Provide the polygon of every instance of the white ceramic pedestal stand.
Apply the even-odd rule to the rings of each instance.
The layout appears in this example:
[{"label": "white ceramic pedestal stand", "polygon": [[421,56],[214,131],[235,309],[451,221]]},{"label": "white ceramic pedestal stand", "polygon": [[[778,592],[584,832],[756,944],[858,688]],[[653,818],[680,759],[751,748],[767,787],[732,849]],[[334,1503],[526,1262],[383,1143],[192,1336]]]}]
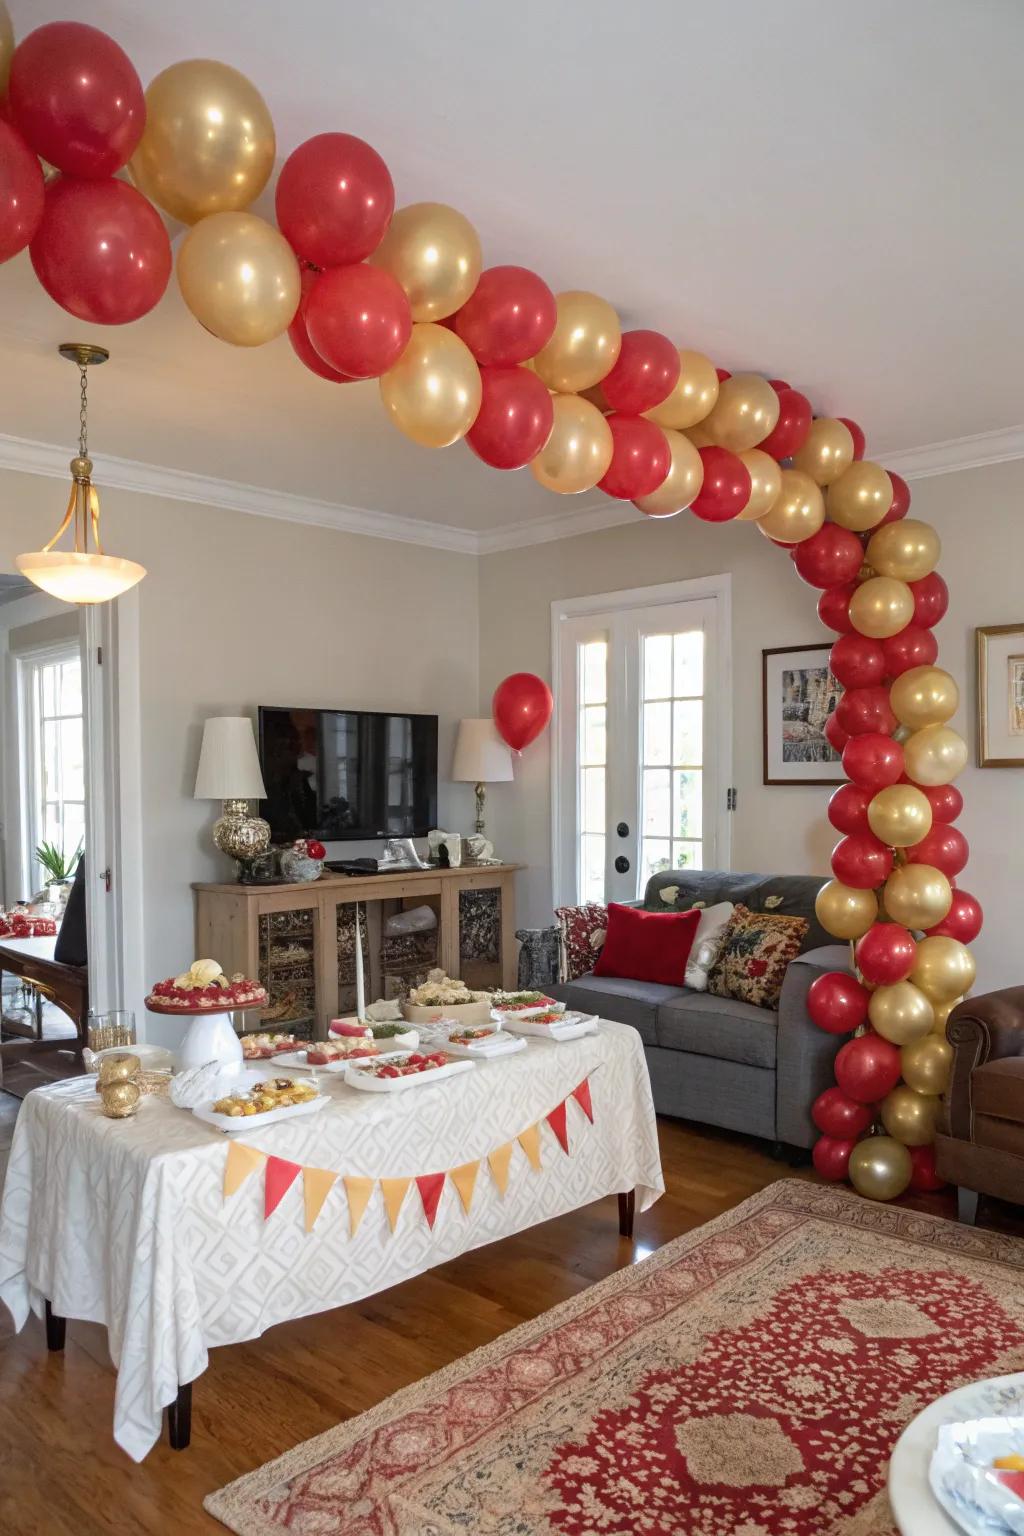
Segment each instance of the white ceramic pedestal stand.
[{"label": "white ceramic pedestal stand", "polygon": [[232,1025],[232,1014],[256,1007],[266,1007],[266,1001],[256,1004],[251,1003],[235,1009],[212,1009],[195,1014],[186,1013],[179,1009],[155,1007],[147,1003],[148,1011],[167,1017],[175,1017],[188,1025],[176,1055],[178,1070],[188,1070],[213,1061],[242,1068],[245,1059],[241,1042]]}]

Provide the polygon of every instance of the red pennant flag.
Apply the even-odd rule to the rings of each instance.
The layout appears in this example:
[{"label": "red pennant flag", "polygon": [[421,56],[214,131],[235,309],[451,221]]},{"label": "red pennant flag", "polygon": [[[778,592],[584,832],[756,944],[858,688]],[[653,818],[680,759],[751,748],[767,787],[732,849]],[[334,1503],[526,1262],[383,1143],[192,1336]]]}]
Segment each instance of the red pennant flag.
[{"label": "red pennant flag", "polygon": [[267,1157],[265,1181],[265,1220],[272,1214],[285,1194],[301,1171],[301,1165],[275,1156],[271,1155]]},{"label": "red pennant flag", "polygon": [[567,1101],[563,1101],[546,1117],[547,1121],[557,1138],[565,1153],[569,1154],[569,1147],[566,1118],[567,1110]]},{"label": "red pennant flag", "polygon": [[446,1176],[444,1172],[415,1177],[419,1191],[424,1211],[429,1227],[433,1228]]},{"label": "red pennant flag", "polygon": [[585,1078],[572,1093],[572,1097],[578,1102],[591,1124],[594,1117],[589,1079]]}]

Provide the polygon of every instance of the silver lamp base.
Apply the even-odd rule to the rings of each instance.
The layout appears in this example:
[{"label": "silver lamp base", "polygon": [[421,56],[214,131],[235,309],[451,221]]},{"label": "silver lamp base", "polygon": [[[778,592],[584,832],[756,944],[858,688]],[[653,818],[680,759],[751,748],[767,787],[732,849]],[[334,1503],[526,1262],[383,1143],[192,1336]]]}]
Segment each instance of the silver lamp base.
[{"label": "silver lamp base", "polygon": [[217,848],[229,857],[242,862],[249,862],[268,850],[270,843],[270,828],[268,822],[250,814],[250,801],[242,799],[227,799],[222,802],[223,815],[215,822],[213,829],[213,840]]}]

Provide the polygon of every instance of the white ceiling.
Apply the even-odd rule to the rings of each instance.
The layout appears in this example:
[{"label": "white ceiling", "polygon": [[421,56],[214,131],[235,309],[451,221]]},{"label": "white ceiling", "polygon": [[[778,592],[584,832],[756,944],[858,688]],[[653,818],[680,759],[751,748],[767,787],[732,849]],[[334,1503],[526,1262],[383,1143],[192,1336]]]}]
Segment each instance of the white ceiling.
[{"label": "white ceiling", "polygon": [[[762,1],[622,0],[445,0],[428,6],[348,0],[177,0],[85,0],[73,12],[112,33],[129,52],[145,82],[174,59],[205,54],[234,63],[260,86],[275,117],[280,159],[309,134],[336,127],[368,138],[390,163],[400,204],[428,197],[456,204],[479,228],[487,263],[517,261],[537,268],[554,287],[592,287],[616,304],[625,326],[653,325],[726,366],[782,375],[806,390],[817,408],[856,417],[876,455],[1013,427],[1024,421],[1024,308],[1019,297],[1024,208],[1018,190],[1024,143],[1020,93],[1024,8],[1014,0]],[[52,350],[59,341],[87,334],[112,347],[113,359],[92,382],[92,442],[97,451],[353,507],[490,533],[565,510],[528,475],[488,471],[463,444],[435,454],[411,445],[384,420],[375,384],[332,386],[307,373],[284,340],[248,352],[212,340],[185,311],[174,283],[155,312],[133,326],[108,330],[75,322],[42,294],[25,254],[0,269],[0,424],[3,434],[71,446],[76,425],[75,378]],[[63,0],[8,0],[18,34],[72,10]]]}]

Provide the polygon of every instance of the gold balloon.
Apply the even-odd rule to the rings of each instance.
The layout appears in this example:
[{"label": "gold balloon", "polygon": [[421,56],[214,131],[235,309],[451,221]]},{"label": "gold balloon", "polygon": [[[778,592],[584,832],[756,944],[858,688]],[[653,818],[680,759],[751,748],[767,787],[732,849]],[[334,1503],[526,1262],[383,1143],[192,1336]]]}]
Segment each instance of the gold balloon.
[{"label": "gold balloon", "polygon": [[941,542],[934,528],[920,520],[905,518],[879,527],[872,535],[867,546],[866,555],[878,574],[890,576],[909,582],[919,580],[933,571],[941,554]]},{"label": "gold balloon", "polygon": [[831,418],[818,418],[812,422],[808,436],[793,458],[794,467],[808,474],[820,486],[831,485],[854,461],[854,440],[848,428],[841,421]]},{"label": "gold balloon", "polygon": [[958,997],[942,1003],[933,1003],[933,1009],[935,1021],[933,1027],[932,1034],[946,1039],[946,1025],[950,1014],[963,999]]},{"label": "gold balloon", "polygon": [[904,745],[905,768],[907,776],[919,785],[934,787],[951,782],[966,766],[968,751],[966,741],[954,730],[946,724],[930,724],[921,728],[908,737]]},{"label": "gold balloon", "polygon": [[870,1136],[857,1143],[852,1150],[849,1161],[849,1178],[856,1191],[865,1197],[880,1201],[886,1201],[897,1197],[904,1192],[909,1184],[913,1168],[911,1158],[906,1146],[888,1136]]},{"label": "gold balloon", "polygon": [[946,1092],[949,1082],[953,1057],[953,1048],[947,1041],[932,1034],[924,1038],[916,1040],[904,1046],[901,1051],[901,1069],[904,1080],[910,1088],[924,1095],[940,1095]]},{"label": "gold balloon", "polygon": [[926,864],[908,863],[896,868],[886,881],[883,898],[885,909],[892,920],[910,929],[927,929],[943,921],[952,906],[952,887],[946,875],[935,867]]},{"label": "gold balloon", "polygon": [[932,807],[924,792],[912,784],[895,784],[877,791],[869,802],[867,814],[870,827],[875,836],[891,847],[909,847],[919,842],[930,831],[932,824]]},{"label": "gold balloon", "polygon": [[738,515],[739,520],[756,521],[769,511],[778,498],[782,487],[782,471],[777,461],[761,450],[755,448],[741,452],[739,456],[751,475],[751,494],[744,508]]},{"label": "gold balloon", "polygon": [[906,583],[887,577],[876,576],[865,581],[855,590],[849,605],[850,621],[859,633],[877,639],[883,639],[896,634],[912,621],[914,609],[913,594]]},{"label": "gold balloon", "polygon": [[0,99],[6,95],[10,68],[11,57],[15,47],[13,25],[7,7],[4,0],[0,0]]},{"label": "gold balloon", "polygon": [[643,414],[662,428],[679,430],[693,426],[705,419],[717,401],[720,385],[715,365],[704,355],[695,351],[679,349],[680,374],[672,393],[656,407]]},{"label": "gold balloon", "polygon": [[396,211],[385,237],[369,260],[394,276],[408,296],[414,321],[436,322],[452,314],[466,302],[476,288],[482,266],[481,244],[475,228],[458,210],[441,203],[423,202],[406,206]]},{"label": "gold balloon", "polygon": [[958,940],[942,935],[923,937],[917,944],[914,966],[909,979],[935,1003],[947,1002],[966,993],[974,982],[976,971],[975,961],[969,949]]},{"label": "gold balloon", "polygon": [[880,1112],[883,1125],[892,1138],[905,1146],[923,1146],[933,1142],[939,1101],[937,1097],[924,1095],[901,1083],[881,1101]]},{"label": "gold balloon", "polygon": [[701,488],[703,480],[703,463],[697,450],[681,432],[662,428],[670,449],[671,464],[668,476],[655,491],[634,501],[634,505],[650,517],[669,517],[690,506]]},{"label": "gold balloon", "polygon": [[877,987],[869,997],[868,1016],[876,1032],[888,1041],[901,1046],[928,1035],[933,1025],[933,1009],[929,998],[917,987],[907,980],[895,984]]},{"label": "gold balloon", "polygon": [[530,463],[530,470],[540,484],[557,493],[574,494],[590,489],[603,477],[610,463],[613,450],[612,432],[605,418],[595,406],[574,394],[554,396],[554,423],[546,445]]},{"label": "gold balloon", "polygon": [[380,377],[380,396],[395,426],[419,445],[434,448],[446,447],[462,438],[472,425],[480,408],[482,387],[479,369],[467,345],[453,332],[444,326],[419,322],[413,326],[410,341],[396,364]]},{"label": "gold balloon", "polygon": [[557,294],[557,318],[554,332],[546,345],[534,358],[534,368],[538,375],[551,389],[564,394],[586,389],[600,382],[615,364],[621,347],[621,326],[615,310],[606,300],[590,292],[573,290]]},{"label": "gold balloon", "polygon": [[893,495],[892,483],[884,468],[870,461],[855,461],[830,485],[827,499],[828,513],[831,520],[848,529],[859,532],[872,528],[881,522],[892,505]]},{"label": "gold balloon", "polygon": [[757,527],[766,537],[790,544],[797,544],[812,536],[822,527],[825,519],[825,506],[821,490],[811,477],[798,469],[782,469],[780,476],[780,490],[774,502],[758,520]]},{"label": "gold balloon", "polygon": [[268,342],[286,330],[297,309],[301,293],[300,269],[292,249],[274,226],[250,213],[224,212],[202,220],[189,231],[177,255],[177,275],[184,301],[195,317],[212,334],[235,345],[254,346]]},{"label": "gold balloon", "polygon": [[703,424],[715,443],[737,453],[753,448],[773,431],[778,419],[780,407],[779,396],[765,378],[755,374],[735,374],[721,383],[716,403]]},{"label": "gold balloon", "polygon": [[212,214],[246,209],[263,191],[273,169],[277,145],[270,111],[256,87],[234,67],[214,60],[194,59],[173,64],[156,76],[146,90],[146,128],[130,163],[135,184],[143,194],[176,219],[190,225]]},{"label": "gold balloon", "polygon": [[698,449],[714,445],[714,440],[707,431],[704,423],[699,423],[693,427],[686,429],[685,434],[689,441]]},{"label": "gold balloon", "polygon": [[844,940],[855,940],[861,937],[878,918],[878,903],[873,891],[852,888],[833,880],[823,886],[817,895],[815,903],[816,916],[824,929],[832,935]]},{"label": "gold balloon", "polygon": [[891,682],[890,701],[893,710],[900,722],[914,730],[933,724],[943,724],[953,716],[959,706],[959,689],[953,677],[943,669],[928,664],[910,669]]}]

